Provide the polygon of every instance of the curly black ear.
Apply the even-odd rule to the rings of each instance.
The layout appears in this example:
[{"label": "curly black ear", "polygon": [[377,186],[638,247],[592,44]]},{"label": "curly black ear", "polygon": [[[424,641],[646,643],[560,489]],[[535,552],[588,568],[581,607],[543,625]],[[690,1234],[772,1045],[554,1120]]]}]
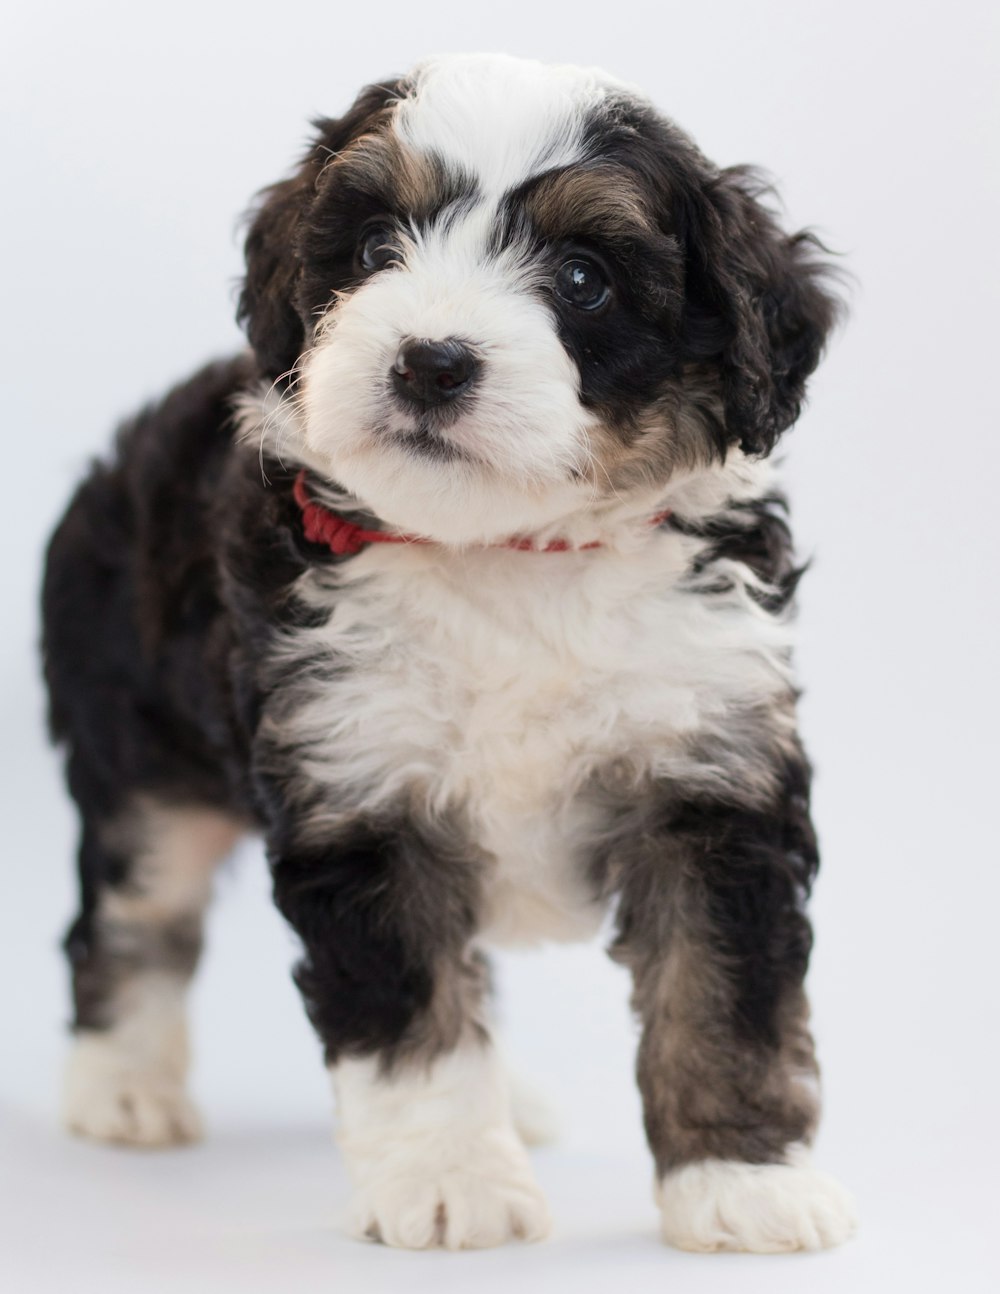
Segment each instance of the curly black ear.
[{"label": "curly black ear", "polygon": [[296,291],[300,268],[298,252],[298,231],[303,216],[310,206],[315,184],[315,162],[311,156],[304,161],[297,175],[263,190],[253,215],[244,248],[247,268],[238,304],[237,319],[244,326],[262,373],[273,379],[287,373],[295,363],[304,345],[304,325],[296,306]]},{"label": "curly black ear", "polygon": [[338,119],[321,118],[313,122],[317,134],[295,175],[263,190],[249,216],[249,228],[245,243],[246,273],[238,302],[237,319],[245,328],[262,373],[276,380],[293,368],[305,345],[306,323],[299,291],[302,269],[300,235],[317,194],[317,184],[324,166],[363,132],[386,106],[399,98],[405,81],[396,77],[387,83],[365,87],[345,115]]},{"label": "curly black ear", "polygon": [[807,380],[818,363],[827,336],[838,315],[839,302],[826,285],[833,271],[819,256],[823,246],[808,232],[786,235],[758,198],[767,187],[752,169],[734,167],[714,174],[689,208],[687,228],[686,342],[690,358],[719,364],[727,440],[752,455],[768,454],[778,436],[798,419]]}]

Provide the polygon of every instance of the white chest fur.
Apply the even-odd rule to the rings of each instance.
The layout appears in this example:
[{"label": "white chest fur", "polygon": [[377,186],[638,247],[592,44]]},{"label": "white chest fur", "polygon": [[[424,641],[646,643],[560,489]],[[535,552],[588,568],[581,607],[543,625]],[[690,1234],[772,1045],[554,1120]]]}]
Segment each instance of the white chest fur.
[{"label": "white chest fur", "polygon": [[668,531],[650,534],[637,552],[523,553],[499,550],[447,553],[435,548],[372,547],[348,564],[302,582],[302,597],[334,608],[326,626],[290,637],[285,648],[289,673],[298,672],[305,657],[321,661],[296,684],[285,735],[309,744],[304,773],[324,790],[321,809],[311,811],[309,827],[319,836],[353,814],[389,808],[403,800],[431,818],[459,816],[487,867],[485,937],[499,943],[588,936],[599,920],[581,869],[582,843],[599,827],[597,807],[581,792],[596,770],[615,764],[630,772],[691,779],[725,776],[733,771],[697,765],[692,739],[725,731],[729,715],[787,690],[787,629],[760,611],[738,579],[730,595],[710,598],[690,591],[680,583],[699,542]]}]

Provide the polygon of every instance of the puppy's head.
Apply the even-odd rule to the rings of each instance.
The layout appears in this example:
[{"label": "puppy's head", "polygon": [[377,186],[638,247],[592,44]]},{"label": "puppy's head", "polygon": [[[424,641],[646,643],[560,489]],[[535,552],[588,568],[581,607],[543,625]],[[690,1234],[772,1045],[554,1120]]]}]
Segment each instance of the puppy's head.
[{"label": "puppy's head", "polygon": [[762,204],[751,172],[716,169],[641,97],[601,73],[490,56],[461,56],[427,62],[407,78],[364,90],[346,117],[317,122],[317,137],[296,175],[266,191],[250,226],[241,313],[263,372],[288,390],[309,458],[385,520],[445,541],[472,542],[538,529],[603,499],[647,498],[679,471],[722,459],[733,446],[750,455],[764,455],[795,418],[836,309],[809,237],[785,235]]}]

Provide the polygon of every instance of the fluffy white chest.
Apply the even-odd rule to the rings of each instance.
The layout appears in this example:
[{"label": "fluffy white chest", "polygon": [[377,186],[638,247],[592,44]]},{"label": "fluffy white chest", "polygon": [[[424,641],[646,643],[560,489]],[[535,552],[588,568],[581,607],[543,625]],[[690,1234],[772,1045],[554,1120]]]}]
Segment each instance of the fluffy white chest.
[{"label": "fluffy white chest", "polygon": [[744,597],[712,604],[678,586],[690,555],[679,535],[655,535],[639,554],[478,552],[444,558],[426,550],[372,549],[336,573],[334,586],[309,585],[302,595],[334,608],[327,625],[289,642],[288,653],[319,662],[301,687],[291,723],[310,751],[304,772],[325,788],[322,809],[313,815],[318,832],[359,811],[374,812],[403,802],[431,818],[459,820],[487,866],[485,936],[497,942],[586,937],[601,920],[586,883],[583,846],[601,823],[583,788],[596,771],[616,763],[637,774],[690,775],[690,738],[723,722],[728,709],[749,693],[765,694],[785,685],[774,626]]}]

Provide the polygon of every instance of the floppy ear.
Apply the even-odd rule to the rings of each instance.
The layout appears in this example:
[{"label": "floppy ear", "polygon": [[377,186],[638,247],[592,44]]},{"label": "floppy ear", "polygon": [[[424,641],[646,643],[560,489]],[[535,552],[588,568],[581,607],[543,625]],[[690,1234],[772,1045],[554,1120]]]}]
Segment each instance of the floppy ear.
[{"label": "floppy ear", "polygon": [[817,257],[823,246],[809,233],[786,235],[758,198],[767,187],[749,168],[729,168],[710,178],[688,208],[685,330],[690,358],[719,364],[727,438],[749,454],[764,455],[771,451],[778,436],[798,419],[807,379],[818,363],[827,334],[836,320],[840,304],[824,285],[832,270]]},{"label": "floppy ear", "polygon": [[245,242],[246,272],[239,300],[237,318],[244,326],[262,373],[273,379],[290,372],[304,345],[304,325],[296,307],[296,292],[300,268],[297,243],[300,224],[312,201],[318,165],[311,153],[295,176],[265,189],[259,197]]},{"label": "floppy ear", "polygon": [[369,86],[363,89],[348,112],[339,119],[320,118],[313,122],[317,134],[295,175],[263,190],[249,216],[249,228],[245,243],[246,272],[239,299],[236,319],[244,326],[262,373],[273,379],[289,374],[305,345],[305,326],[298,294],[302,269],[300,235],[316,196],[318,179],[325,165],[373,123],[373,118],[399,96],[403,80],[396,78],[384,84]]}]

